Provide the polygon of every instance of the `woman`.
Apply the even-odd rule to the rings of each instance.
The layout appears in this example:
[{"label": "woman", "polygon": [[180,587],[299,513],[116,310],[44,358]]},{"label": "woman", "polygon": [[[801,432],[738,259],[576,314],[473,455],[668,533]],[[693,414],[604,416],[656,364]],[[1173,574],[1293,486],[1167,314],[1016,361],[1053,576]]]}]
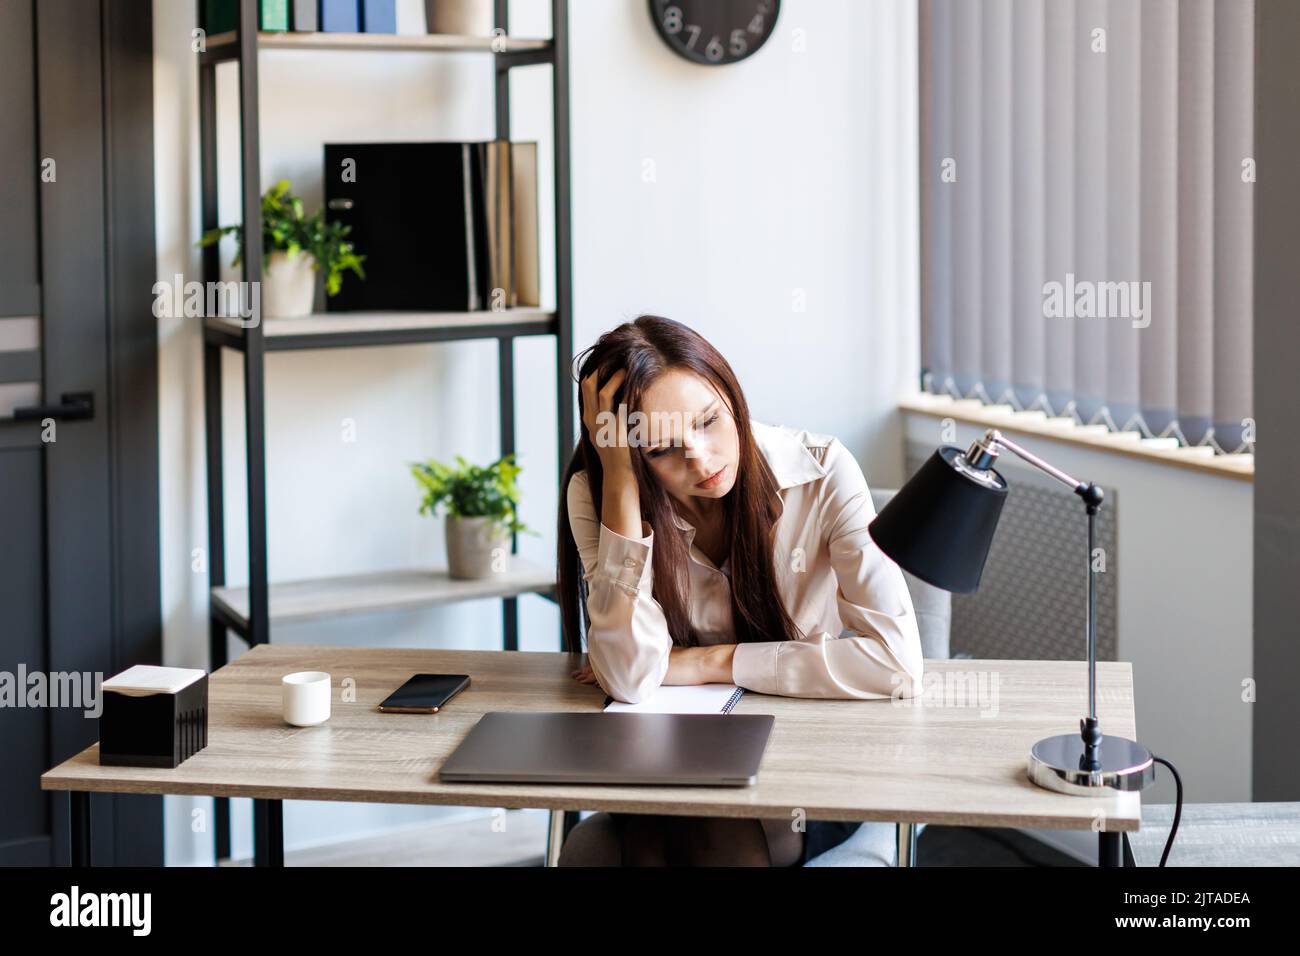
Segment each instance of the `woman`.
[{"label": "woman", "polygon": [[[835,438],[752,421],[741,389],[727,361],[695,331],[670,319],[646,315],[607,332],[579,358],[581,437],[565,477],[559,522],[559,583],[566,648],[581,653],[580,604],[586,604],[588,664],[572,674],[624,702],[644,700],[662,684],[733,683],[759,693],[803,697],[871,699],[910,696],[921,688],[922,651],[913,607],[901,570],[878,550],[866,531],[874,513],[866,481],[852,454]],[[561,865],[794,865],[848,837],[855,826],[809,823],[806,835],[790,819],[746,820],[596,813],[573,828],[561,853]],[[856,636],[837,637],[846,626]]]}]

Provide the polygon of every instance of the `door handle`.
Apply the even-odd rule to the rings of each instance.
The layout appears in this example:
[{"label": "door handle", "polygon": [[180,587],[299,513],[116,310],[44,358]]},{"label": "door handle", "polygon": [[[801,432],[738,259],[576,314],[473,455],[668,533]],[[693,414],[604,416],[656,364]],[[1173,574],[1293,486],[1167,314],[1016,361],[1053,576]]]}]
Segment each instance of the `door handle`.
[{"label": "door handle", "polygon": [[48,418],[66,420],[93,419],[94,409],[93,392],[70,392],[61,394],[61,402],[57,404],[39,405],[14,408],[12,413],[15,420],[40,420]]}]

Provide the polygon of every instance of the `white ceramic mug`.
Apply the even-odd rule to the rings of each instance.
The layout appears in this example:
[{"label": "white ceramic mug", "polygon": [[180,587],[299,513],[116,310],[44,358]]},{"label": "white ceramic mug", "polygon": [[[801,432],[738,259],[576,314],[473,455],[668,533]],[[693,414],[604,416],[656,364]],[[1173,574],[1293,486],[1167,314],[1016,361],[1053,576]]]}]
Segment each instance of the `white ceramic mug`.
[{"label": "white ceramic mug", "polygon": [[284,720],[289,724],[306,727],[320,724],[329,719],[331,711],[331,675],[325,672],[297,672],[282,677],[282,706]]}]

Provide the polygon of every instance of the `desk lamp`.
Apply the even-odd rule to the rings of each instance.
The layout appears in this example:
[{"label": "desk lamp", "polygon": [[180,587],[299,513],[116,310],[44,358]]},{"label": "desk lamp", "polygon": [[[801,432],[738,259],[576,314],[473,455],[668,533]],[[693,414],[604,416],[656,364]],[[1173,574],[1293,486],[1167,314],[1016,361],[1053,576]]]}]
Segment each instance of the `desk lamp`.
[{"label": "desk lamp", "polygon": [[1032,746],[1027,769],[1030,780],[1041,787],[1065,793],[1083,795],[1144,789],[1154,778],[1153,754],[1134,740],[1102,734],[1096,711],[1096,603],[1097,571],[1093,562],[1096,515],[1103,501],[1102,488],[1075,479],[1006,438],[997,429],[990,429],[964,452],[953,446],[941,446],[881,510],[868,529],[882,551],[907,571],[927,583],[951,592],[966,593],[976,591],[1008,489],[1007,481],[992,467],[1004,448],[1051,477],[1069,486],[1086,506],[1088,535],[1088,594],[1086,624],[1088,668],[1088,715],[1080,720],[1080,732],[1043,738]]}]

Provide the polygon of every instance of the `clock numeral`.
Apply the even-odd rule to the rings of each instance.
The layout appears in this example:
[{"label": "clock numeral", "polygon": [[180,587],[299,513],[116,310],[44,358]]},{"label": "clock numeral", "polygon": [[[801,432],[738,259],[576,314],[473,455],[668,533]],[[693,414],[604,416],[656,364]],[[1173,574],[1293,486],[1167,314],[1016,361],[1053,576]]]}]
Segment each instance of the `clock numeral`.
[{"label": "clock numeral", "polygon": [[[707,0],[693,7],[697,0],[651,0],[652,21],[669,47],[681,55],[696,62],[727,63],[746,58],[763,46],[775,25],[775,11],[779,9],[779,0],[751,0],[722,4],[715,0]],[[704,24],[695,24],[686,20],[689,14],[700,7],[710,7]],[[708,33],[708,27],[722,27],[718,34]],[[714,5],[732,9],[725,11],[712,11]],[[741,19],[746,11],[751,14],[748,21]]]}]

